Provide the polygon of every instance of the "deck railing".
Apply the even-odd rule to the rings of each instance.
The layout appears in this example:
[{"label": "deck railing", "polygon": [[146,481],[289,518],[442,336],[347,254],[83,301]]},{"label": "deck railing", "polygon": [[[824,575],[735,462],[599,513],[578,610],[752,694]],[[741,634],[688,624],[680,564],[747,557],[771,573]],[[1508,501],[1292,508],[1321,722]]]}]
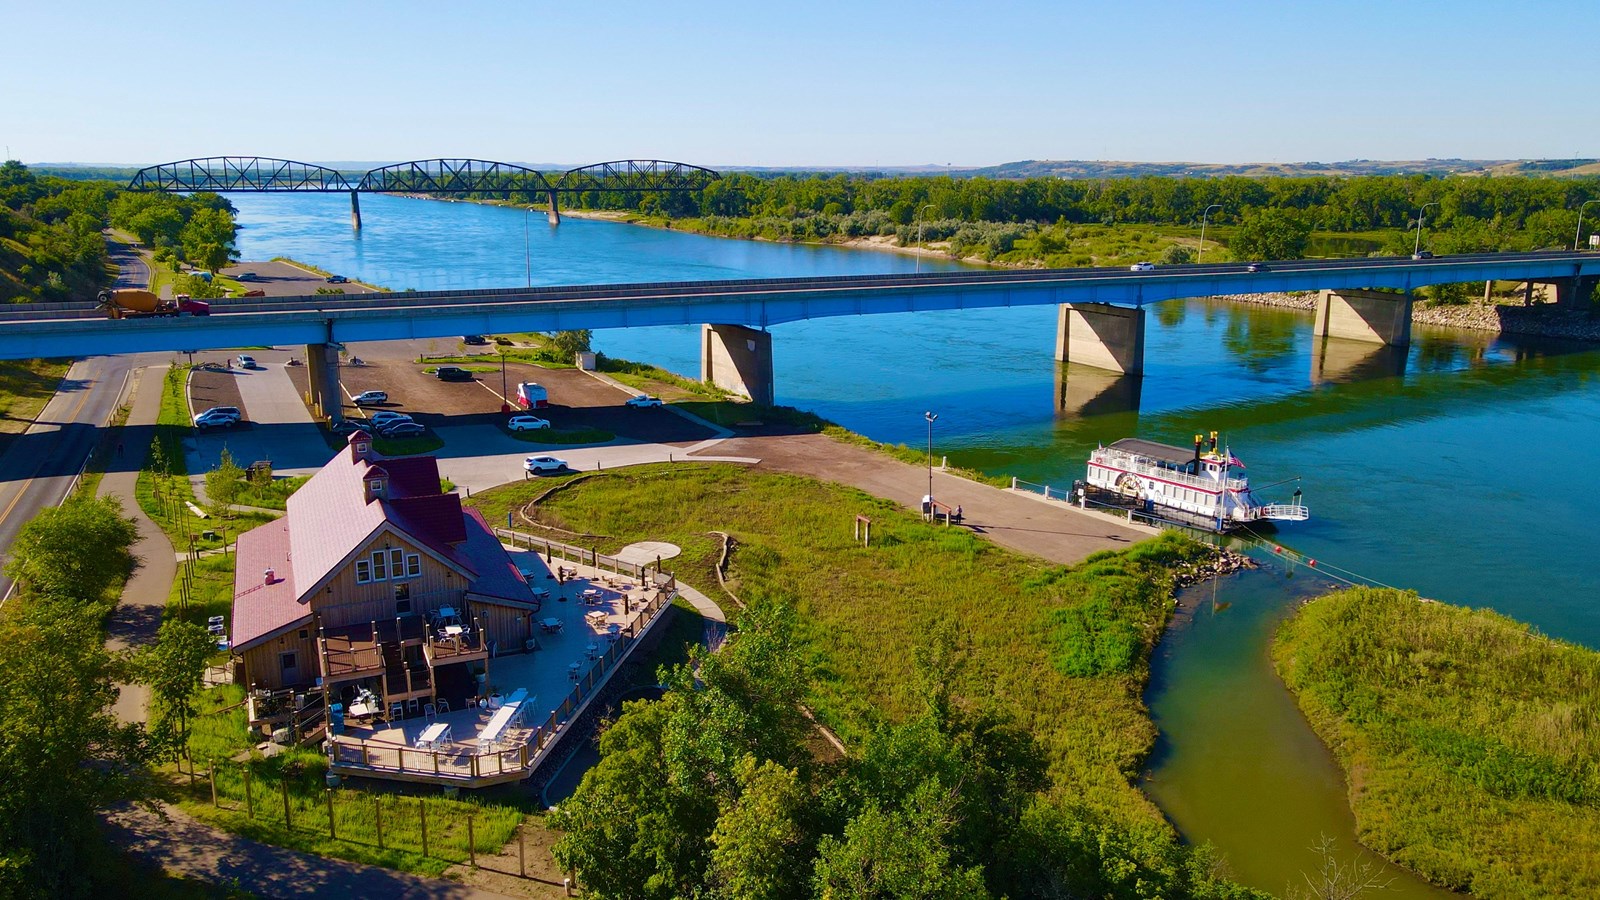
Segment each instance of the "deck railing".
[{"label": "deck railing", "polygon": [[493,530],[499,539],[513,546],[539,552],[545,556],[547,562],[553,562],[557,559],[589,566],[595,569],[633,578],[649,585],[647,574],[651,566],[624,561],[610,556],[599,554],[594,548],[583,548],[508,528],[497,527]]}]

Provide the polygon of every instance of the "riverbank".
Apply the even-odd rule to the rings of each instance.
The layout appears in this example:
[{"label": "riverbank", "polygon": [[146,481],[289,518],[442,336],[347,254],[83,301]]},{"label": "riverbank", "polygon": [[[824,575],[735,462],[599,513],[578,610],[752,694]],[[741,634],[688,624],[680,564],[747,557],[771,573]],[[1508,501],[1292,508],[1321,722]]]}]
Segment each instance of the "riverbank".
[{"label": "riverbank", "polygon": [[1362,843],[1438,884],[1483,898],[1600,896],[1600,665],[1600,652],[1550,638],[1496,613],[1421,600],[1413,594],[1388,589],[1351,589],[1310,601],[1282,626],[1272,647],[1275,666],[1309,721],[1344,769]]},{"label": "riverbank", "polygon": [[[1560,307],[1547,303],[1528,306],[1473,301],[1463,304],[1435,304],[1415,302],[1412,309],[1412,324],[1478,331],[1600,342],[1600,318],[1586,310]],[[1233,303],[1314,312],[1317,304],[1317,294],[1312,292],[1219,295],[1208,298]]]}]

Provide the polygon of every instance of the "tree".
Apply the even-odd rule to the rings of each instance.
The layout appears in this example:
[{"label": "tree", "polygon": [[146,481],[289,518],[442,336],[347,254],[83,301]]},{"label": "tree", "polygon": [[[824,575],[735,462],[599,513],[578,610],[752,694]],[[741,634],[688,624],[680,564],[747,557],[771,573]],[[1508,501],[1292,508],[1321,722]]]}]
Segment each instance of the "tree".
[{"label": "tree", "polygon": [[812,882],[816,896],[824,900],[926,900],[949,898],[989,898],[980,866],[961,867],[954,863],[945,840],[954,824],[947,798],[933,782],[926,782],[907,800],[904,811],[886,811],[874,801],[846,825],[842,839],[830,835],[821,840]]},{"label": "tree", "polygon": [[90,499],[78,497],[60,506],[42,511],[21,530],[13,546],[13,558],[6,568],[7,574],[22,584],[30,593],[92,603],[103,603],[112,587],[120,585],[132,568],[133,560],[129,550],[138,534],[133,519],[123,516],[120,502],[113,497]]},{"label": "tree", "polygon": [[160,713],[153,736],[153,745],[167,756],[176,756],[186,747],[188,736],[188,724],[193,715],[193,694],[200,686],[208,660],[214,649],[213,640],[207,630],[196,624],[176,619],[169,619],[160,626],[156,643],[135,657],[134,666],[141,682],[149,686],[156,702],[152,707]]},{"label": "tree", "polygon": [[1263,260],[1294,259],[1302,257],[1308,245],[1311,228],[1299,218],[1286,210],[1268,208],[1244,213],[1242,221],[1228,245],[1229,252],[1235,259],[1246,260],[1254,259]]},{"label": "tree", "polygon": [[572,362],[577,353],[591,351],[592,332],[587,329],[582,330],[562,331],[551,334],[548,349],[564,362]]},{"label": "tree", "polygon": [[711,881],[716,895],[731,900],[778,900],[806,898],[815,841],[806,812],[811,793],[797,771],[769,761],[758,765],[753,756],[747,756],[738,769],[740,796],[722,811],[711,837],[713,847]]},{"label": "tree", "polygon": [[221,452],[218,465],[206,474],[205,479],[207,496],[215,514],[222,518],[231,518],[231,510],[243,488],[244,470],[235,464],[230,451],[225,446]]}]

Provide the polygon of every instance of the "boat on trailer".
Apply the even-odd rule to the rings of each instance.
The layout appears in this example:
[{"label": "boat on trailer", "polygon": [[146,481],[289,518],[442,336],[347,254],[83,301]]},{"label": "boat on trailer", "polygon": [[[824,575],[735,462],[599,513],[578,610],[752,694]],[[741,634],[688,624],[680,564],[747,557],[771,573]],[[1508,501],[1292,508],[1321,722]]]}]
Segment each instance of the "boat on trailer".
[{"label": "boat on trailer", "polygon": [[1092,451],[1079,500],[1141,511],[1152,517],[1225,532],[1252,524],[1280,521],[1306,521],[1310,512],[1302,501],[1302,492],[1296,488],[1291,503],[1265,503],[1255,497],[1243,472],[1245,467],[1226,445],[1219,449],[1217,432],[1211,432],[1208,449],[1203,435],[1196,435],[1192,449],[1128,437]]}]

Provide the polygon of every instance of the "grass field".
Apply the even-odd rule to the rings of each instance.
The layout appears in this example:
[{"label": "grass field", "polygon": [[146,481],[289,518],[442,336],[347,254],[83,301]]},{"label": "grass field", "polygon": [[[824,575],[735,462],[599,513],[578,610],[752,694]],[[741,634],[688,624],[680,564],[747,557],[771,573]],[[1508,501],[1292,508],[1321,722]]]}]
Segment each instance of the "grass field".
[{"label": "grass field", "polygon": [[1357,589],[1337,593],[1309,603],[1281,628],[1273,649],[1277,669],[1312,724],[1347,772],[1361,842],[1437,883],[1484,898],[1600,897],[1600,652],[1547,638],[1497,613],[1420,601],[1413,595],[1393,590]]},{"label": "grass field", "polygon": [[[602,553],[639,539],[670,540],[685,550],[674,562],[678,575],[698,585],[716,584],[713,568],[720,545],[711,530],[729,531],[739,543],[731,573],[741,598],[783,597],[797,604],[819,674],[809,703],[848,742],[858,741],[876,720],[901,718],[917,706],[910,690],[913,655],[929,631],[953,626],[971,643],[974,658],[958,691],[971,705],[997,705],[1031,729],[1049,756],[1056,792],[1144,825],[1165,828],[1159,812],[1131,785],[1156,736],[1140,699],[1149,654],[1170,609],[1169,561],[1197,551],[1196,546],[1168,536],[1121,555],[1103,554],[1075,569],[1050,566],[1009,553],[966,531],[929,526],[890,503],[843,486],[727,466],[679,467],[636,467],[591,478],[549,498],[538,513],[549,525],[595,535]],[[536,484],[514,484],[478,494],[471,500],[494,522],[551,486],[550,479]],[[851,540],[852,522],[859,513],[873,520],[873,546],[863,549]]]},{"label": "grass field", "polygon": [[52,360],[16,360],[0,361],[0,453],[4,452],[13,436],[25,432],[48,403],[70,367],[70,360]]}]

